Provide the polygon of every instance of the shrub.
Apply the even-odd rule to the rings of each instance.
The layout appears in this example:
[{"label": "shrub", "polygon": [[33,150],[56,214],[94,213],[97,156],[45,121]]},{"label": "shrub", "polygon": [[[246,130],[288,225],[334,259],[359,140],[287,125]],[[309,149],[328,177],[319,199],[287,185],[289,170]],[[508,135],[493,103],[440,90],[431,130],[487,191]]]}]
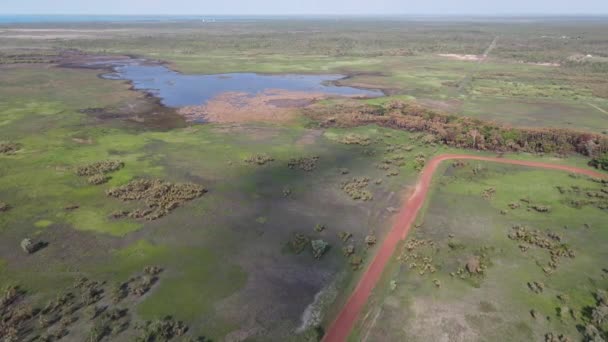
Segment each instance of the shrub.
[{"label": "shrub", "polygon": [[360,200],[365,201],[372,200],[373,196],[369,190],[366,189],[369,183],[369,178],[365,177],[360,177],[358,178],[354,178],[349,181],[342,183],[341,187],[345,193],[346,193],[354,200]]},{"label": "shrub", "polygon": [[314,258],[318,259],[322,257],[329,248],[329,244],[325,241],[320,239],[318,240],[312,240],[311,243],[312,250]]},{"label": "shrub", "polygon": [[320,157],[316,156],[311,156],[313,157],[309,157],[293,158],[288,161],[288,167],[291,169],[295,169],[297,168],[307,172],[313,171],[316,167],[316,164]]},{"label": "shrub", "polygon": [[5,212],[9,210],[11,208],[9,204],[0,201],[0,212]]},{"label": "shrub", "polygon": [[114,160],[106,160],[104,161],[100,161],[78,167],[76,173],[80,176],[92,176],[101,175],[112,172],[116,171],[124,167],[124,163],[120,161]]},{"label": "shrub", "polygon": [[604,153],[599,156],[595,158],[592,159],[589,163],[590,166],[603,170],[608,171],[608,153]]},{"label": "shrub", "polygon": [[245,162],[251,164],[263,165],[270,162],[274,161],[274,158],[269,155],[265,153],[258,153],[260,154],[256,154],[252,155],[245,159]]},{"label": "shrub", "polygon": [[175,320],[171,316],[167,316],[162,319],[153,321],[147,321],[144,325],[139,327],[140,334],[136,339],[136,341],[141,342],[166,341],[172,340],[173,338],[182,336],[187,332],[188,328],[183,322]]},{"label": "shrub", "polygon": [[[208,191],[205,188],[199,185],[191,183],[172,183],[157,179],[148,180],[142,179],[132,181],[125,185],[113,188],[106,191],[106,195],[126,201],[137,200],[143,200],[148,207],[137,209],[127,214],[133,218],[145,218],[149,220],[153,220],[162,217],[185,202],[201,196]],[[118,212],[112,215],[117,218],[123,216],[125,212]]]},{"label": "shrub", "polygon": [[0,154],[6,154],[8,155],[13,154],[19,150],[20,150],[22,145],[18,143],[6,142],[2,143],[0,143]]},{"label": "shrub", "polygon": [[288,244],[291,250],[296,254],[297,254],[301,253],[309,242],[310,240],[309,238],[302,234],[296,233],[292,238]]},{"label": "shrub", "polygon": [[111,178],[102,174],[97,174],[87,178],[87,182],[92,185],[99,185],[107,182],[107,181]]}]

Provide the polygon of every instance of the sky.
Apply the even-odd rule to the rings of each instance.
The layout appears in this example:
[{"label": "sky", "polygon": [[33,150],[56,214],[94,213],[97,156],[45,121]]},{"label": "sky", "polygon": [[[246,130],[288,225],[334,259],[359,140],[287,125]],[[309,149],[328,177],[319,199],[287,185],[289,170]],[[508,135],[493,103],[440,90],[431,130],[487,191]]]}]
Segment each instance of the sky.
[{"label": "sky", "polygon": [[390,15],[403,14],[454,15],[463,14],[486,15],[551,14],[608,14],[608,0],[440,0],[102,0],[0,0],[0,14],[122,14],[129,15],[164,14],[171,15],[186,14],[209,15],[213,14],[268,15],[294,14],[309,15],[329,14],[334,15],[374,15],[383,14]]}]

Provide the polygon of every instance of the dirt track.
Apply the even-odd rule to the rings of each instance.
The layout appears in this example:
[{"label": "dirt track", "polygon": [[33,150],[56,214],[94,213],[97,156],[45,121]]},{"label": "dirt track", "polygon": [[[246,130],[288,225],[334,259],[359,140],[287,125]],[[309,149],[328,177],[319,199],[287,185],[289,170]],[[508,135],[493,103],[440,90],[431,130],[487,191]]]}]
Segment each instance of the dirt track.
[{"label": "dirt track", "polygon": [[539,162],[455,154],[444,154],[434,158],[424,167],[414,192],[404,204],[396,218],[390,231],[383,242],[373,260],[359,281],[355,289],[338,315],[327,331],[323,342],[341,342],[346,340],[373,289],[380,278],[385,267],[393,253],[398,243],[406,237],[419,211],[423,205],[434,174],[439,164],[443,161],[455,159],[462,159],[486,161],[515,165],[566,171],[598,178],[606,178],[608,175],[591,170],[569,166]]}]

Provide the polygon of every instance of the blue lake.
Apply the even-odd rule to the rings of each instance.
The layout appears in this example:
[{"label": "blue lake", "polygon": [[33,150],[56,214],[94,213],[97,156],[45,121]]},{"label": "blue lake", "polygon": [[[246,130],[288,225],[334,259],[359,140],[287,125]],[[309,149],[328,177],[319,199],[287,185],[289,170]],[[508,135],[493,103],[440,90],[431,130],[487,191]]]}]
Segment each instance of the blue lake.
[{"label": "blue lake", "polygon": [[334,82],[343,78],[343,75],[330,74],[322,75],[308,75],[290,74],[272,75],[249,73],[236,73],[209,75],[183,74],[173,71],[164,66],[158,65],[143,65],[135,63],[115,67],[115,72],[104,75],[104,78],[126,80],[131,81],[135,89],[147,92],[159,98],[164,105],[171,107],[178,107],[203,104],[220,94],[227,92],[239,92],[254,95],[273,89],[319,93],[331,95],[348,96],[379,97],[384,95],[381,91],[355,88],[335,85]]}]

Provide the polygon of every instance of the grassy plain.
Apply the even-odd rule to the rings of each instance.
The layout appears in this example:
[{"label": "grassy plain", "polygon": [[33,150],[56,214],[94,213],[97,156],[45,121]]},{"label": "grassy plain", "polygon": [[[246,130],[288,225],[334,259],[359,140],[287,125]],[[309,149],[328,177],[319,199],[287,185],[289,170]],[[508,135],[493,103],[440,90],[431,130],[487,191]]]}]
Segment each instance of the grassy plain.
[{"label": "grassy plain", "polygon": [[[188,124],[171,109],[160,107],[156,101],[132,90],[125,82],[99,79],[99,70],[61,68],[53,64],[66,48],[94,53],[137,55],[166,61],[174,69],[189,73],[260,72],[342,73],[351,76],[343,84],[384,89],[389,96],[363,102],[380,103],[396,99],[411,99],[440,110],[521,125],[571,127],[597,132],[608,128],[608,117],[595,107],[608,109],[605,61],[573,63],[567,58],[577,53],[607,56],[608,43],[601,34],[608,24],[594,21],[577,25],[544,23],[543,30],[557,37],[566,32],[573,39],[538,38],[529,24],[525,33],[509,24],[388,21],[268,21],[249,23],[94,24],[14,26],[0,28],[0,140],[22,144],[16,154],[0,154],[0,201],[10,204],[10,210],[0,213],[0,287],[19,282],[38,306],[55,297],[83,276],[113,284],[124,282],[148,265],[163,267],[159,283],[130,307],[136,321],[171,315],[187,323],[195,335],[203,334],[216,340],[284,340],[305,338],[292,332],[327,323],[359,276],[342,254],[339,232],[351,232],[356,253],[364,259],[375,251],[362,241],[370,233],[381,239],[390,224],[390,218],[417,177],[416,155],[427,157],[454,149],[422,143],[421,135],[373,126],[328,130],[302,117],[288,123]],[[436,227],[432,234],[461,231],[458,221],[467,223],[466,252],[489,237],[505,249],[494,260],[517,260],[530,271],[538,271],[513,250],[501,230],[516,219],[543,229],[555,222],[578,228],[581,212],[592,228],[583,237],[569,231],[564,234],[576,247],[593,237],[598,243],[607,236],[599,228],[606,213],[588,208],[577,210],[565,207],[550,184],[560,182],[584,185],[588,181],[551,173],[508,169],[484,165],[484,174],[472,180],[460,173],[433,194],[424,227]],[[160,178],[173,182],[193,182],[207,187],[209,192],[155,221],[110,218],[110,213],[136,206],[104,195],[106,190],[138,178]],[[399,307],[392,311],[399,320],[416,290],[452,301],[454,293],[469,294],[471,286],[442,275],[439,293],[425,279],[417,281],[399,273]],[[78,166],[105,159],[124,161],[125,167],[111,174],[107,184],[94,186],[74,173]],[[545,215],[518,210],[501,217],[495,213],[522,193],[545,200],[555,210]],[[296,233],[327,240],[332,248],[318,261],[309,250],[295,255],[286,246]],[[353,201],[339,185],[355,177],[369,177],[373,201]],[[497,35],[498,45],[483,63],[450,59],[438,53],[482,54]],[[291,158],[319,156],[316,169],[310,172],[286,167]],[[592,272],[599,249],[589,248],[574,260],[573,265]],[[330,293],[314,312],[322,314],[318,320],[302,319],[303,313],[321,290]],[[25,236],[49,242],[47,247],[29,256],[19,246]],[[523,155],[509,156],[584,165],[584,158]],[[257,153],[267,153],[275,160],[263,166],[251,165],[243,160]],[[497,196],[488,202],[477,198],[482,187],[491,185],[497,187]],[[554,299],[539,299],[533,304],[550,316]],[[573,292],[573,309],[590,300],[588,294]],[[387,336],[402,336],[392,319],[386,321]],[[492,267],[479,290],[491,281],[502,281]],[[574,275],[556,281],[555,290],[564,291]],[[363,145],[340,142],[354,135],[369,141]],[[530,62],[562,63],[561,67],[534,65]],[[322,233],[313,229],[318,223],[328,226]],[[535,337],[541,331],[526,322]],[[512,329],[514,323],[506,319],[505,329]],[[511,304],[517,314],[524,305]],[[547,328],[557,328],[557,323],[547,323]],[[517,276],[510,283],[521,286]],[[377,167],[388,163],[389,171]]]},{"label": "grassy plain", "polygon": [[[56,53],[58,49],[77,49],[94,53],[138,55],[169,62],[174,69],[188,73],[256,72],[265,73],[341,73],[352,76],[342,83],[384,89],[391,95],[412,97],[424,104],[455,113],[500,121],[518,126],[545,126],[573,128],[601,132],[608,129],[608,87],[604,81],[608,75],[608,43],[603,33],[608,26],[604,18],[518,20],[515,26],[508,19],[460,21],[403,19],[365,20],[285,20],[279,19],[250,22],[93,24],[72,25],[66,33],[60,25],[39,25],[32,27],[7,27],[0,35],[2,50],[0,60],[9,63],[20,60],[13,55],[26,54],[20,59],[29,62],[36,56]],[[440,56],[446,54],[481,56],[495,38],[496,45],[482,61]]]},{"label": "grassy plain", "polygon": [[[585,191],[599,191],[603,186],[584,177],[573,177],[563,172],[543,171],[479,162],[469,162],[464,166],[444,165],[443,170],[437,177],[425,210],[418,219],[419,224],[402,244],[371,300],[365,316],[352,336],[352,340],[396,340],[421,341],[442,339],[455,340],[542,340],[547,333],[563,334],[574,340],[582,339],[581,330],[589,320],[590,308],[596,306],[595,292],[608,287],[608,279],[602,265],[607,256],[603,243],[608,236],[605,227],[605,211],[592,206],[574,207],[570,201],[585,198]],[[576,257],[561,259],[554,273],[548,274],[543,271],[550,259],[548,251],[535,247],[522,251],[519,243],[507,237],[517,224],[537,229],[543,234],[556,233],[575,253]],[[414,259],[404,260],[404,256],[416,253],[429,257],[437,272],[420,275],[418,267],[411,268]],[[457,270],[465,267],[470,257],[484,255],[481,262],[488,267],[481,275],[471,275],[465,270],[463,280]],[[432,240],[434,245],[408,251],[405,246],[417,240]],[[549,212],[537,212],[521,199],[552,208]],[[545,285],[540,293],[533,292],[527,284],[535,281]],[[556,186],[566,189],[579,188],[582,194],[560,193]],[[490,196],[482,196],[490,188],[496,191]],[[517,203],[518,208],[512,209],[510,203]]]},{"label": "grassy plain", "polygon": [[[131,119],[153,106],[123,83],[98,79],[95,71],[36,66],[11,66],[1,70],[10,81],[0,85],[3,96],[0,132],[3,138],[21,144],[22,148],[14,154],[0,156],[0,198],[12,207],[0,216],[2,274],[0,285],[20,284],[42,303],[83,276],[113,284],[125,281],[146,266],[157,265],[165,269],[159,284],[134,310],[139,319],[158,318],[168,314],[187,322],[195,332],[216,338],[246,334],[274,339],[283,338],[301,324],[300,316],[319,291],[330,284],[336,272],[343,273],[341,282],[348,282],[353,274],[341,252],[340,231],[351,232],[358,251],[364,256],[363,237],[371,233],[381,236],[387,229],[388,207],[398,207],[403,186],[415,182],[414,155],[419,152],[429,156],[444,148],[418,145],[414,135],[373,126],[348,129],[321,130],[303,118],[286,125],[276,125],[271,123],[202,125],[170,129],[159,129]],[[110,218],[112,212],[134,206],[104,195],[105,190],[141,177],[156,177],[171,181],[200,183],[210,189],[208,194],[155,221]],[[126,167],[112,173],[108,183],[95,187],[74,172],[78,166],[104,159],[122,160]],[[308,251],[296,256],[285,252],[285,247],[295,232],[322,238],[334,246],[319,262]],[[340,189],[340,183],[351,177],[370,177],[373,202],[355,202]],[[320,156],[317,168],[311,172],[288,169],[287,162],[291,157]],[[50,243],[47,247],[32,255],[22,253],[19,243],[26,236]],[[399,175],[387,178],[387,172],[376,167],[386,156],[406,158],[403,166],[394,166]],[[276,160],[268,165],[254,166],[243,162],[248,156],[262,152],[270,154]],[[369,146],[346,145],[338,141],[351,133],[370,140]],[[388,145],[412,144],[412,151],[387,152]],[[100,116],[86,108],[106,108],[117,115]],[[314,231],[315,224],[324,224],[329,228],[321,234]],[[288,199],[283,196],[284,187],[289,187],[293,193]],[[141,107],[123,111],[128,102]],[[250,322],[251,315],[265,318],[260,322]],[[301,299],[286,304],[283,296]],[[343,176],[338,168],[347,168],[350,172]]]}]

